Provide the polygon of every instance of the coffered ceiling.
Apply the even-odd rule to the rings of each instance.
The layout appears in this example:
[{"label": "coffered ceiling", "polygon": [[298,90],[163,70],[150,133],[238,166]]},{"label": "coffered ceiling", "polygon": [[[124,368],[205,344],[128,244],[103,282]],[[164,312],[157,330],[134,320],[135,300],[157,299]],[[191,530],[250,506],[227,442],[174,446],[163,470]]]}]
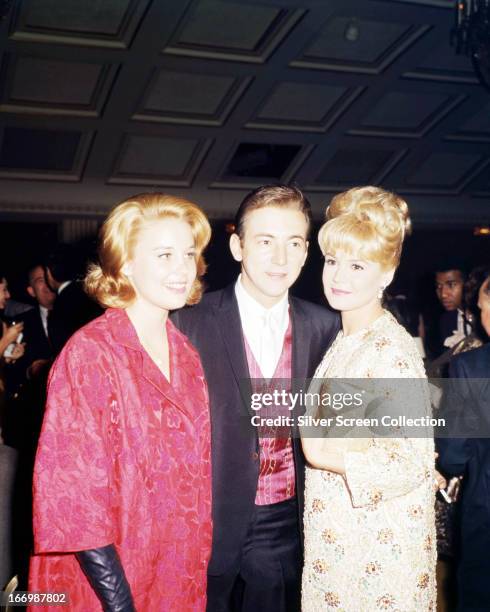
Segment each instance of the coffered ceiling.
[{"label": "coffered ceiling", "polygon": [[80,216],[101,216],[116,202],[132,194],[155,189],[183,195],[202,204],[211,216],[229,218],[246,191],[262,183],[295,181],[309,193],[318,218],[332,194],[358,184],[376,183],[406,195],[416,222],[430,224],[490,222],[490,94],[477,81],[468,58],[456,55],[448,42],[454,19],[453,0],[21,0],[14,2],[0,26],[0,215],[4,218]]}]

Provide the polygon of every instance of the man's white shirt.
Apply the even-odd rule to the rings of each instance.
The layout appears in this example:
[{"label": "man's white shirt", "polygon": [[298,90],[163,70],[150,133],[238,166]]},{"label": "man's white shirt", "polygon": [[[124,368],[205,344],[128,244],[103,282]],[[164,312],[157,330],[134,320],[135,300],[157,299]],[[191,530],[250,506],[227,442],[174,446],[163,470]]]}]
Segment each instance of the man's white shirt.
[{"label": "man's white shirt", "polygon": [[247,292],[242,282],[240,274],[235,285],[235,293],[238,304],[242,328],[247,341],[264,377],[269,379],[273,376],[282,351],[284,338],[289,322],[289,305],[287,292],[279,302],[270,308],[265,308]]}]

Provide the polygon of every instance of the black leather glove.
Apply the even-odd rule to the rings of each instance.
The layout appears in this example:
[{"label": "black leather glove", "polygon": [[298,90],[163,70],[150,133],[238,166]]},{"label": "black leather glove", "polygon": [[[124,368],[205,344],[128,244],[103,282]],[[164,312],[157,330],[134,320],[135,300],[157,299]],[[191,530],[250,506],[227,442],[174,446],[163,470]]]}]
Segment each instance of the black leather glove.
[{"label": "black leather glove", "polygon": [[99,599],[105,612],[136,612],[133,601],[131,592],[115,546],[112,544],[107,546],[95,549],[76,552],[76,556],[82,569]]}]

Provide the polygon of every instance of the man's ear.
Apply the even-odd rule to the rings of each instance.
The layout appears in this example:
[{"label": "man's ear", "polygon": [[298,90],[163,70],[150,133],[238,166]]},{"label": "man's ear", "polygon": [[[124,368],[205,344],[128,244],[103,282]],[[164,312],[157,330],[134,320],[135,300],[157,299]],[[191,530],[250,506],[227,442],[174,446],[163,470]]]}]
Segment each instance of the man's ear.
[{"label": "man's ear", "polygon": [[233,233],[230,237],[229,246],[233,257],[237,262],[241,262],[243,257],[242,258],[242,253],[241,242],[240,238],[237,233]]},{"label": "man's ear", "polygon": [[35,298],[35,294],[33,288],[31,286],[27,286],[26,290],[29,296],[33,298]]}]

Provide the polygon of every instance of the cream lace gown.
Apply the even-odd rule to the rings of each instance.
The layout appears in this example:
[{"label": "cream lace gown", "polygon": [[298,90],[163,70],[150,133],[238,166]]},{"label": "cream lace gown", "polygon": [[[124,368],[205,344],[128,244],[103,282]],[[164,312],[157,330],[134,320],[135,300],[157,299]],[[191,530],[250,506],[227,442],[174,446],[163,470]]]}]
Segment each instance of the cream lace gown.
[{"label": "cream lace gown", "polygon": [[[302,586],[302,612],[334,611],[339,612],[368,612],[380,610],[411,612],[435,611],[436,600],[435,579],[436,552],[434,510],[434,447],[432,438],[372,438],[365,452],[347,452],[345,458],[346,476],[320,469],[306,468],[305,514],[305,563]],[[386,312],[369,327],[345,338],[341,331],[318,368],[315,377],[330,378],[425,378],[422,361],[412,339],[390,313]]]}]

